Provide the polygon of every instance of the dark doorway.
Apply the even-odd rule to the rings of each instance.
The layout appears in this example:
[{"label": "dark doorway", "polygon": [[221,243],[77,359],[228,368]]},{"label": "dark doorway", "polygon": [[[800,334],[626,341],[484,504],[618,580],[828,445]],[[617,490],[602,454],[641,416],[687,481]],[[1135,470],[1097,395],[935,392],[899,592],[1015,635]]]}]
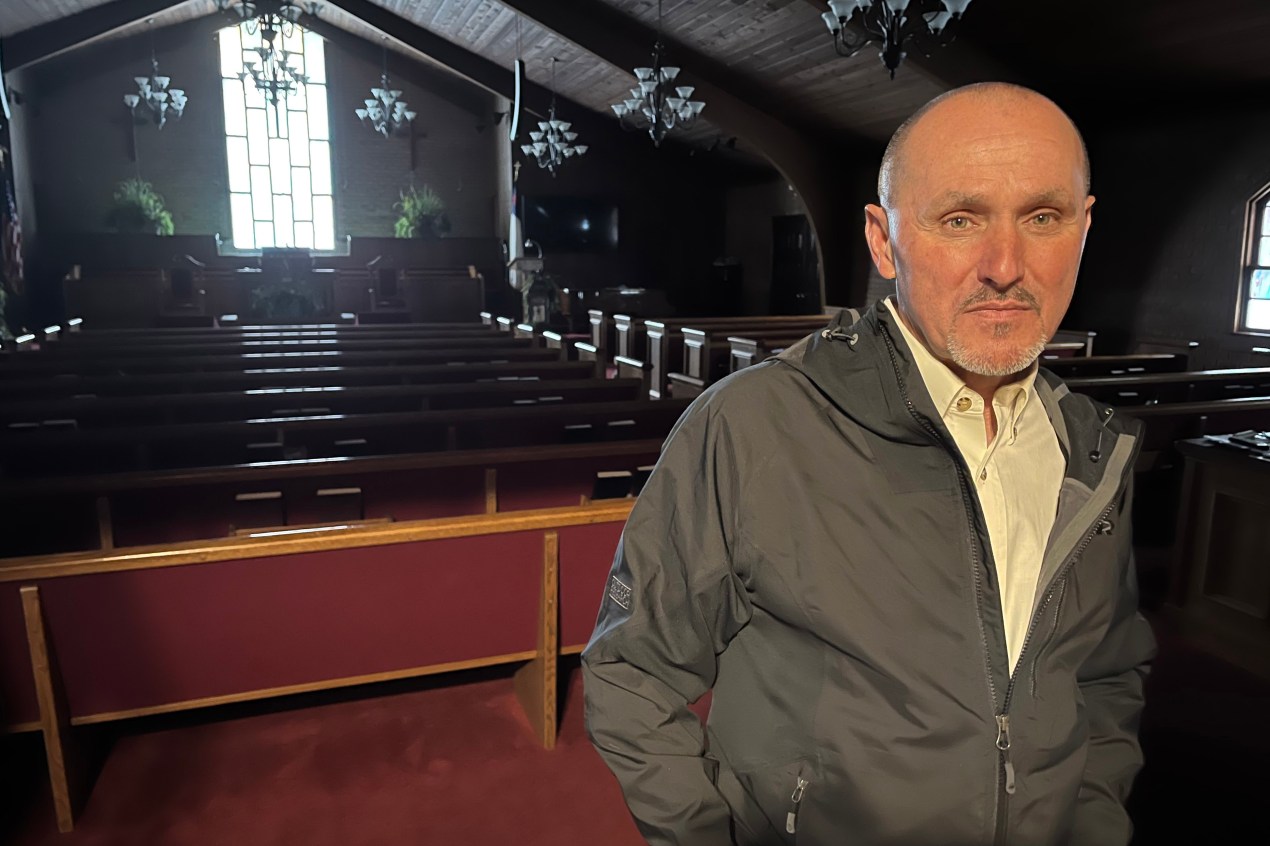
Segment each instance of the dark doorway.
[{"label": "dark doorway", "polygon": [[805,215],[786,215],[773,218],[772,284],[770,299],[770,313],[775,314],[813,314],[821,312],[818,257],[814,236]]}]

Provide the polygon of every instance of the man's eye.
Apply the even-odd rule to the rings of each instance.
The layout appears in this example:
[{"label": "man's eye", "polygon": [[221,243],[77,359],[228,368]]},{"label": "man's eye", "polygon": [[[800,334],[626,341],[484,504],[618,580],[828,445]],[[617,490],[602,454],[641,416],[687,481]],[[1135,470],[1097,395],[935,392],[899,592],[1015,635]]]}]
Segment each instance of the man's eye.
[{"label": "man's eye", "polygon": [[1055,215],[1051,213],[1039,213],[1034,218],[1034,222],[1040,225],[1045,226],[1053,224],[1056,219]]},{"label": "man's eye", "polygon": [[956,230],[962,230],[967,229],[970,223],[969,219],[963,216],[957,216],[947,220],[946,225],[950,228]]}]

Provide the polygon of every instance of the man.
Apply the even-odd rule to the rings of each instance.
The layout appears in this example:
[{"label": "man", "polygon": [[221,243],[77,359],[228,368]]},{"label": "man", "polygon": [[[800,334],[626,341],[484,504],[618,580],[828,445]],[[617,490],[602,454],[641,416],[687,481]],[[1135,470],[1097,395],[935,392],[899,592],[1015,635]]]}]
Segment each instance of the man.
[{"label": "man", "polygon": [[[1035,362],[1069,305],[1093,205],[1083,142],[1069,119],[1048,99],[1016,86],[985,84],[956,90],[926,105],[895,134],[882,164],[878,204],[866,207],[866,238],[879,272],[897,280],[897,297],[858,317],[849,313],[772,361],[750,368],[707,391],[678,424],[623,533],[594,637],[584,653],[588,729],[597,748],[617,776],[640,831],[653,844],[754,846],[777,843],[924,846],[972,844],[1126,844],[1132,832],[1123,804],[1141,762],[1136,733],[1152,636],[1139,613],[1130,542],[1130,484],[1139,426],[1068,390]],[[713,688],[707,740],[688,705]]]}]

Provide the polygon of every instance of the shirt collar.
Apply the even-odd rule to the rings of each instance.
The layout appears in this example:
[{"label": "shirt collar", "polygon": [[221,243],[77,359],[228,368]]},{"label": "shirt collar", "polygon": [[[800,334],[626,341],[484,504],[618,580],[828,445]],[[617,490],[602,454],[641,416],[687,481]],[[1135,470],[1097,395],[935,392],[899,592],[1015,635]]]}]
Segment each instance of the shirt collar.
[{"label": "shirt collar", "polygon": [[[970,399],[975,406],[980,406],[980,397],[946,365],[934,356],[927,348],[909,329],[898,313],[891,298],[887,297],[884,301],[910,350],[929,394],[941,418],[945,420],[956,407],[958,400],[964,397]],[[993,398],[994,403],[1011,409],[1016,418],[1021,415],[1032,393],[1039,366],[1039,362],[1034,362],[1019,379],[1000,387]]]}]

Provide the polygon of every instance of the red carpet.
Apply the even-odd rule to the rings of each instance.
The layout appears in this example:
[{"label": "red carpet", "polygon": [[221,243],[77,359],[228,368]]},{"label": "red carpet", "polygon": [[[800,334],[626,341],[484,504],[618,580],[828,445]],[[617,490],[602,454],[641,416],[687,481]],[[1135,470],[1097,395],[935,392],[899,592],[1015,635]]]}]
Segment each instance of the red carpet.
[{"label": "red carpet", "polygon": [[[11,785],[0,784],[0,843],[22,846],[496,846],[640,846],[639,839],[611,775],[589,745],[583,729],[581,686],[575,660],[565,662],[562,723],[557,749],[547,753],[533,741],[505,671],[476,671],[407,683],[223,709],[92,730],[118,733],[74,834],[57,835],[42,772],[42,752],[36,734],[2,739],[0,767],[9,773]],[[1270,817],[1262,811],[1270,788],[1270,685],[1218,662],[1158,628],[1162,649],[1151,678],[1142,737],[1148,761],[1129,804],[1139,830],[1134,844],[1270,843]]]},{"label": "red carpet", "polygon": [[68,846],[246,846],[285,844],[300,846],[419,846],[608,844],[623,846],[641,844],[612,777],[591,747],[583,730],[580,673],[571,672],[557,749],[547,753],[533,740],[507,678],[490,678],[441,686],[432,689],[322,705],[122,736],[112,748],[74,833],[57,835],[47,798],[28,808],[16,845],[61,844]]}]

